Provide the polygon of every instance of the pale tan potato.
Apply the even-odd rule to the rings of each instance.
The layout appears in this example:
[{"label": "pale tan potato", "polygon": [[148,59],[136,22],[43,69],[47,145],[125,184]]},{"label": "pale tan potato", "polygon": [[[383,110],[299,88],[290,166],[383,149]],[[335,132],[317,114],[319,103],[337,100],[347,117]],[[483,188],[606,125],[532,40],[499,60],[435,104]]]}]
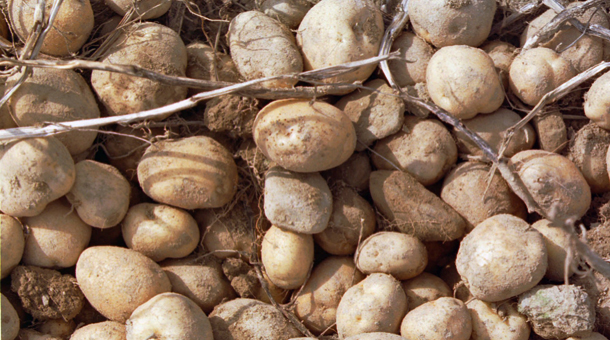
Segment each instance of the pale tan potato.
[{"label": "pale tan potato", "polygon": [[223,259],[231,256],[235,256],[235,251],[251,253],[254,249],[254,244],[256,237],[255,233],[250,227],[250,217],[241,204],[236,204],[231,210],[227,211],[223,208],[211,209],[204,209],[195,211],[194,217],[199,226],[202,237],[201,243],[205,249],[216,257]]},{"label": "pale tan potato", "polygon": [[314,254],[314,244],[312,235],[299,233],[293,231],[282,229],[276,226],[272,226],[265,234],[262,242],[261,251],[261,259],[266,272],[270,280],[277,286],[284,289],[294,289],[299,287],[305,283],[309,272],[313,262]]},{"label": "pale tan potato", "polygon": [[134,310],[130,317],[126,322],[126,340],[136,340],[149,339],[153,334],[156,339],[175,339],[188,340],[213,339],[212,328],[209,320],[205,314],[197,304],[188,298],[180,294],[174,293],[162,293],[155,296]]},{"label": "pale tan potato", "polygon": [[266,15],[279,21],[291,29],[297,29],[305,15],[313,5],[314,1],[304,0],[264,0],[260,6],[260,10]]},{"label": "pale tan potato", "polygon": [[92,228],[80,219],[67,200],[59,199],[49,204],[39,215],[23,218],[22,222],[28,231],[22,260],[23,264],[52,268],[67,268],[75,265],[80,255],[90,242]]},{"label": "pale tan potato", "polygon": [[[302,52],[305,71],[328,67],[373,57],[378,54],[384,31],[383,15],[371,0],[322,0],[308,11],[298,27],[296,41]],[[377,66],[375,63],[335,77],[323,79],[322,82],[329,83],[352,83],[356,81],[364,81],[370,76]]]},{"label": "pale tan potato", "polygon": [[[555,226],[549,221],[544,219],[542,219],[532,224],[532,227],[542,234],[544,239],[548,254],[548,267],[545,276],[548,279],[552,281],[563,282],[566,277],[565,274],[565,263],[570,242],[569,241],[570,233],[561,227]],[[568,270],[568,278],[574,274],[571,265]]]},{"label": "pale tan potato", "polygon": [[[239,82],[240,75],[230,56],[215,50],[210,46],[202,42],[196,41],[186,46],[187,52],[188,62],[186,70],[186,76],[190,78],[215,81]],[[193,92],[200,92],[203,91],[199,89]]]},{"label": "pale tan potato", "polygon": [[144,192],[155,201],[185,209],[218,208],[231,201],[237,189],[238,176],[236,164],[228,150],[212,138],[203,136],[196,136],[179,139],[156,142],[147,149],[137,167],[138,180]]},{"label": "pale tan potato", "polygon": [[408,339],[433,340],[466,340],[470,339],[472,328],[472,323],[470,315],[466,306],[463,301],[450,297],[442,297],[433,301],[425,303],[414,309],[408,312],[402,321],[400,329],[400,335]]},{"label": "pale tan potato", "polygon": [[556,218],[561,219],[574,218],[578,219],[584,215],[589,208],[591,201],[591,193],[590,188],[585,179],[576,166],[564,156],[541,150],[527,150],[516,154],[510,160],[509,165],[515,169],[536,202],[547,212],[555,208]]},{"label": "pale tan potato", "polygon": [[313,270],[307,282],[296,298],[295,303],[295,314],[303,323],[307,328],[316,334],[319,334],[334,324],[336,320],[337,308],[343,295],[348,289],[366,277],[356,267],[352,258],[345,256],[331,256],[319,263]]},{"label": "pale tan potato", "polygon": [[[478,225],[461,241],[456,260],[456,267],[464,282],[475,298],[488,302],[495,302],[510,298],[527,291],[532,288],[542,279],[546,272],[548,264],[548,253],[542,235],[531,227],[527,222],[515,216],[506,214],[500,214],[489,218]],[[506,268],[512,268],[508,272]]]},{"label": "pale tan potato", "polygon": [[422,119],[408,115],[405,118],[402,130],[395,134],[381,140],[376,143],[372,157],[373,164],[380,170],[396,170],[395,166],[409,173],[425,186],[433,184],[440,180],[456,163],[458,154],[455,142],[448,130],[441,122],[435,119]]},{"label": "pale tan potato", "polygon": [[75,330],[73,334],[71,335],[70,340],[125,340],[126,332],[126,328],[124,324],[114,321],[106,321],[102,322],[96,323],[86,325]]},{"label": "pale tan potato", "polygon": [[[240,74],[248,80],[303,72],[303,60],[293,35],[288,28],[276,20],[258,11],[245,11],[234,17],[229,26],[228,33],[228,41],[231,52],[231,57]],[[270,88],[289,88],[295,85],[299,80],[295,79],[278,79],[264,82],[262,86]]]},{"label": "pale tan potato", "polygon": [[536,132],[539,147],[543,150],[552,152],[559,153],[568,145],[567,130],[561,111],[557,108],[551,107],[532,118],[532,124]]},{"label": "pale tan potato", "polygon": [[69,338],[74,331],[76,327],[76,323],[72,320],[54,319],[49,319],[51,320],[46,320],[36,326],[36,330],[44,334],[63,339]]},{"label": "pale tan potato", "polygon": [[[94,14],[89,0],[67,0],[62,3],[53,23],[53,27],[46,36],[42,44],[41,52],[56,56],[67,56],[77,52],[88,39],[94,25]],[[7,9],[14,33],[16,33],[20,40],[25,42],[31,33],[36,18],[37,4],[38,0],[9,0]],[[54,3],[46,1],[44,11],[44,18],[48,18]]]},{"label": "pale tan potato", "polygon": [[143,20],[158,18],[168,11],[172,3],[170,0],[105,0],[104,3],[115,12],[121,16],[124,16],[131,8],[135,9],[135,15]]},{"label": "pale tan potato", "polygon": [[471,340],[528,340],[530,335],[531,330],[526,317],[518,312],[511,302],[490,303],[475,299],[473,299],[466,303],[472,320],[472,331]]},{"label": "pale tan potato", "polygon": [[433,102],[459,119],[468,119],[473,118],[480,113],[491,113],[498,109],[504,101],[504,91],[501,83],[501,79],[495,68],[494,62],[489,55],[480,49],[463,45],[443,47],[433,55],[429,62],[426,73],[426,81],[429,94]]},{"label": "pale tan potato", "polygon": [[486,40],[490,32],[496,9],[496,2],[491,0],[456,1],[443,0],[414,0],[409,2],[408,8],[409,18],[414,30],[418,35],[438,48],[454,45],[463,45],[478,46]]},{"label": "pale tan potato", "polygon": [[356,144],[356,134],[352,122],[342,111],[331,105],[320,101],[312,102],[306,99],[289,99],[272,102],[259,111],[253,126],[253,138],[261,152],[269,159],[287,170],[298,172],[315,172],[331,169],[345,162],[353,154]]},{"label": "pale tan potato", "polygon": [[57,199],[69,192],[75,180],[75,171],[74,162],[68,150],[63,144],[53,137],[46,138],[34,138],[21,140],[5,144],[0,144],[0,210],[6,214],[16,217],[33,216],[40,214],[45,208],[48,203]]},{"label": "pale tan potato", "polygon": [[576,75],[576,71],[570,63],[554,51],[548,48],[540,47],[524,51],[516,57],[511,65],[509,73],[509,85],[512,92],[525,103],[529,105],[536,105],[541,99],[546,94]]},{"label": "pale tan potato", "polygon": [[610,72],[606,72],[600,77],[595,80],[585,95],[584,110],[586,116],[597,125],[607,130],[610,130],[610,99],[608,99],[606,95],[610,89]]},{"label": "pale tan potato", "polygon": [[573,162],[580,171],[590,187],[592,193],[597,194],[610,191],[610,179],[607,169],[606,157],[607,151],[610,146],[610,132],[593,123],[585,126],[578,130],[575,135],[570,141],[568,159]]},{"label": "pale tan potato", "polygon": [[426,248],[420,240],[413,236],[398,232],[377,232],[361,242],[354,256],[354,261],[359,270],[365,274],[378,273],[384,273],[389,274],[400,280],[406,280],[415,277],[423,272],[428,262]]},{"label": "pale tan potato", "polygon": [[451,288],[439,277],[429,273],[424,272],[415,277],[402,282],[401,284],[407,297],[409,309],[412,310],[425,303],[436,300],[442,297],[452,297],[453,295]]},{"label": "pale tan potato", "polygon": [[354,152],[350,158],[340,165],[322,174],[332,182],[337,182],[342,183],[360,192],[369,188],[369,179],[371,171],[372,171],[369,156],[364,152]]},{"label": "pale tan potato", "polygon": [[400,60],[389,60],[388,65],[395,82],[399,87],[403,87],[426,81],[426,71],[429,61],[434,53],[434,49],[429,45],[423,39],[408,31],[404,31],[397,36],[392,45],[391,51],[399,51]]},{"label": "pale tan potato", "polygon": [[96,246],[87,248],[81,255],[77,263],[75,272],[79,287],[91,305],[104,316],[110,320],[120,322],[125,322],[136,308],[158,294],[171,291],[171,285],[167,276],[159,265],[141,253],[125,248],[110,246]]},{"label": "pale tan potato", "polygon": [[1,247],[1,278],[3,279],[9,275],[13,268],[17,266],[21,260],[24,251],[25,243],[25,237],[22,224],[16,219],[8,215],[0,213],[0,229],[1,227],[0,235],[1,239],[0,243]]},{"label": "pale tan potato", "polygon": [[2,340],[12,340],[16,338],[19,332],[20,328],[20,322],[19,317],[15,309],[10,302],[5,296],[4,294],[1,294],[1,336]]},{"label": "pale tan potato", "polygon": [[509,85],[509,81],[508,76],[511,64],[517,54],[516,51],[516,47],[510,43],[498,40],[494,40],[484,44],[480,48],[488,54],[492,59],[497,70],[501,77],[504,89],[508,89]]}]

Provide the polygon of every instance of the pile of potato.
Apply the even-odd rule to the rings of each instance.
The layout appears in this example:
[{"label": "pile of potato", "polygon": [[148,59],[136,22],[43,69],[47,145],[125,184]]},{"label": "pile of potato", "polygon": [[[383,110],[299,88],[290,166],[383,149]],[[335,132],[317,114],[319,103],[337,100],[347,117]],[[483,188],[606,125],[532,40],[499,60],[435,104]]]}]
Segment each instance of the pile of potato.
[{"label": "pile of potato", "polygon": [[[529,122],[503,147],[508,128],[516,124],[545,94],[592,66],[610,60],[610,42],[581,32],[567,22],[551,38],[535,48],[521,48],[557,14],[543,5],[516,29],[492,33],[492,27],[519,8],[512,2],[489,0],[409,0],[409,25],[395,39],[391,50],[400,56],[387,62],[396,86],[392,87],[376,64],[361,66],[317,81],[314,85],[361,84],[332,95],[274,100],[226,94],[200,103],[196,108],[137,125],[119,125],[76,130],[49,137],[0,140],[0,211],[2,266],[2,340],[23,339],[148,339],[283,340],[310,337],[358,340],[610,339],[610,278],[588,269],[573,246],[578,233],[602,258],[610,259],[610,72],[596,78]],[[166,0],[64,0],[36,58],[44,61],[80,59],[98,47],[101,65],[132,65],[164,75],[233,83],[308,71],[376,57],[392,17],[399,14],[400,1],[339,0],[188,1],[188,10],[211,8],[223,10],[225,22],[186,15],[203,27],[198,41],[164,24],[183,3]],[[1,130],[128,114],[155,109],[180,101],[202,90],[101,69],[75,70],[62,67],[21,67],[3,73],[2,90],[11,97],[0,109]],[[506,158],[535,202],[556,219],[550,222],[529,210],[473,140],[400,96],[402,91],[449,112]],[[7,25],[0,40],[15,43],[16,51],[3,50],[4,57],[15,59],[29,41],[36,18],[48,16],[55,1],[48,0],[43,10],[38,0],[9,0],[1,6]],[[306,85],[294,75],[263,81],[260,86],[268,95]],[[610,28],[607,6],[581,12],[578,21]],[[216,29],[216,43],[209,39],[212,28]]]}]

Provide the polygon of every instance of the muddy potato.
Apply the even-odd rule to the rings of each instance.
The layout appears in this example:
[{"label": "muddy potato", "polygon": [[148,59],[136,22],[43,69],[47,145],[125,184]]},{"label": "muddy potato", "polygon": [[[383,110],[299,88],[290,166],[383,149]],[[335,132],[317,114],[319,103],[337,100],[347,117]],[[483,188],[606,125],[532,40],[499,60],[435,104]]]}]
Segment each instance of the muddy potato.
[{"label": "muddy potato", "polygon": [[115,12],[121,16],[123,16],[133,8],[135,10],[136,16],[140,17],[142,20],[158,18],[168,11],[173,1],[167,0],[105,0],[105,4]]},{"label": "muddy potato", "polygon": [[424,272],[413,278],[406,280],[401,283],[407,297],[409,309],[412,310],[425,303],[436,300],[442,297],[452,297],[453,293],[449,286],[439,277],[429,273]]},{"label": "muddy potato", "polygon": [[299,233],[293,231],[282,229],[276,226],[272,226],[265,234],[262,242],[261,251],[261,258],[267,274],[272,282],[277,286],[284,289],[292,289],[300,287],[306,280],[313,261],[314,242],[311,235]]},{"label": "muddy potato", "polygon": [[260,7],[261,11],[266,15],[279,21],[291,29],[296,29],[299,25],[306,14],[312,6],[313,2],[306,0],[264,0]]},{"label": "muddy potato", "polygon": [[403,87],[426,81],[426,71],[429,61],[434,53],[434,49],[421,38],[412,33],[404,30],[393,42],[391,50],[400,52],[401,60],[389,60],[388,65],[395,82],[399,87]]},{"label": "muddy potato", "polygon": [[610,72],[606,72],[600,77],[595,80],[585,95],[584,110],[586,116],[593,122],[602,128],[610,131],[610,99],[608,99],[606,95],[610,89]]},{"label": "muddy potato", "polygon": [[[186,46],[188,61],[186,71],[186,76],[190,78],[215,81],[240,82],[240,76],[238,71],[230,56],[223,53],[215,51],[212,47],[202,42],[196,41]],[[201,89],[192,89],[196,92],[201,92]]]},{"label": "muddy potato", "polygon": [[610,132],[602,128],[595,124],[589,124],[578,130],[576,134],[570,141],[570,145],[568,159],[572,161],[580,171],[590,187],[592,193],[596,194],[610,191],[610,178],[608,174],[606,158],[607,151],[610,145]]},{"label": "muddy potato", "polygon": [[567,131],[566,124],[563,118],[563,115],[557,107],[553,108],[551,107],[532,118],[532,124],[536,132],[539,147],[543,150],[552,152],[559,153],[568,145]]},{"label": "muddy potato", "polygon": [[268,158],[287,170],[298,172],[315,172],[331,169],[345,162],[353,154],[356,144],[356,134],[352,122],[342,111],[331,105],[323,102],[298,99],[277,100],[262,108],[255,119],[253,130],[253,138],[261,152]]},{"label": "muddy potato", "polygon": [[369,156],[364,152],[354,152],[350,158],[339,166],[327,171],[322,174],[332,182],[336,182],[343,183],[359,192],[368,189],[369,185],[369,179],[371,171],[372,171]]},{"label": "muddy potato", "polygon": [[3,293],[1,295],[1,335],[2,340],[12,340],[16,338],[19,332],[20,328],[20,322],[19,317],[16,311],[10,302]]},{"label": "muddy potato", "polygon": [[429,62],[426,73],[426,80],[428,91],[433,102],[459,119],[470,119],[481,113],[491,113],[498,109],[504,100],[504,91],[501,83],[501,79],[495,68],[494,62],[483,50],[469,46],[460,45],[441,48],[432,57]]},{"label": "muddy potato", "polygon": [[193,215],[199,226],[202,237],[201,242],[207,251],[214,255],[215,257],[223,259],[231,256],[235,256],[235,251],[240,251],[249,253],[253,251],[255,236],[253,230],[250,229],[250,217],[241,204],[236,204],[234,208],[228,211],[222,208],[197,210]]},{"label": "muddy potato", "polygon": [[501,77],[503,86],[506,89],[508,89],[509,83],[508,76],[511,64],[517,54],[516,51],[516,47],[511,44],[510,43],[498,40],[493,40],[479,47],[488,54],[492,59],[497,70]]},{"label": "muddy potato", "polygon": [[0,230],[1,243],[0,241],[1,249],[1,278],[3,279],[9,275],[13,268],[17,266],[21,260],[24,251],[25,243],[25,237],[23,227],[19,221],[11,216],[0,213],[0,224],[1,232]]},{"label": "muddy potato", "polygon": [[126,328],[124,324],[113,321],[106,321],[102,322],[89,324],[79,328],[71,335],[70,340],[125,340],[126,332]]},{"label": "muddy potato", "polygon": [[[544,219],[540,219],[531,226],[542,234],[544,239],[548,254],[548,267],[545,276],[548,279],[552,281],[563,282],[565,277],[565,263],[569,246],[570,233],[561,227],[553,226],[551,222]],[[568,278],[574,274],[570,265],[568,272]]]},{"label": "muddy potato", "polygon": [[470,313],[472,324],[472,331],[471,340],[488,340],[492,339],[503,340],[528,340],[530,335],[531,330],[526,317],[518,312],[511,302],[490,303],[475,299],[473,299],[466,304]]},{"label": "muddy potato", "polygon": [[95,309],[111,321],[125,322],[136,308],[158,294],[171,291],[171,285],[169,279],[160,266],[149,258],[138,252],[125,248],[110,246],[97,246],[87,248],[81,255],[76,265],[76,277],[79,286],[86,298]]},{"label": "muddy potato", "polygon": [[433,340],[443,340],[447,339],[458,340],[466,340],[470,339],[472,328],[472,323],[470,315],[466,306],[462,301],[451,297],[443,297],[426,303],[408,312],[402,321],[400,329],[400,335],[408,339]]}]

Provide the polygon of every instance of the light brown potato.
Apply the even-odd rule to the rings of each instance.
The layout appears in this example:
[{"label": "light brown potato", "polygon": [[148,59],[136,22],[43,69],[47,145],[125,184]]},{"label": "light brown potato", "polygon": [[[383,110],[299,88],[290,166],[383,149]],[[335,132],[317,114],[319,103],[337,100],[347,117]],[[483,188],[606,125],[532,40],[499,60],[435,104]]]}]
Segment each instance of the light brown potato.
[{"label": "light brown potato", "polygon": [[610,178],[608,174],[606,158],[607,151],[610,146],[610,132],[602,128],[595,124],[589,124],[578,130],[576,134],[570,141],[568,159],[573,162],[580,171],[590,187],[592,193],[597,194],[610,191]]},{"label": "light brown potato", "polygon": [[409,309],[412,310],[425,303],[436,300],[442,297],[452,297],[452,291],[448,285],[439,277],[429,273],[424,272],[417,276],[401,283],[407,297]]},{"label": "light brown potato", "polygon": [[260,10],[266,15],[279,21],[291,29],[297,29],[305,15],[309,10],[314,2],[306,0],[264,0],[260,6]]},{"label": "light brown potato", "polygon": [[[542,235],[538,232],[532,229],[528,223],[521,219],[512,215],[500,214],[487,219],[475,227],[476,228],[462,240],[456,259],[456,267],[464,282],[475,298],[488,302],[500,301],[520,294],[534,287],[544,277],[548,264],[547,250]],[[512,268],[508,272],[506,268]]]},{"label": "light brown potato", "polygon": [[602,128],[610,131],[610,99],[608,99],[606,95],[610,89],[610,72],[606,72],[601,77],[597,78],[586,93],[585,95],[584,110],[586,116],[593,122]]},{"label": "light brown potato", "polygon": [[322,174],[332,183],[342,183],[360,192],[369,188],[369,179],[371,171],[372,171],[369,156],[364,152],[354,152],[350,158],[339,166],[325,172]]},{"label": "light brown potato", "polygon": [[540,149],[552,152],[559,153],[568,145],[567,130],[566,125],[561,112],[558,108],[549,107],[545,112],[542,112],[532,119],[532,124],[535,129]]},{"label": "light brown potato", "polygon": [[136,15],[142,19],[142,20],[158,18],[168,11],[172,3],[170,0],[135,0],[137,1],[129,0],[105,0],[105,4],[115,12],[121,16],[123,16],[134,7]]},{"label": "light brown potato", "polygon": [[74,331],[69,340],[125,340],[126,332],[126,328],[124,324],[118,322],[112,321],[106,321],[102,322],[96,323],[86,325]]},{"label": "light brown potato", "polygon": [[1,243],[0,241],[1,249],[1,279],[3,279],[9,275],[13,268],[17,266],[21,260],[24,251],[25,243],[25,237],[22,224],[16,219],[8,215],[0,213],[0,224],[1,232],[0,230]]},{"label": "light brown potato", "polygon": [[315,172],[331,169],[341,164],[351,156],[356,146],[356,134],[352,122],[342,111],[331,105],[323,102],[298,99],[289,99],[272,102],[259,111],[253,126],[253,138],[261,152],[269,159],[287,170],[298,172]]},{"label": "light brown potato", "polygon": [[169,279],[160,266],[149,258],[138,252],[125,248],[110,246],[96,246],[87,248],[81,255],[76,265],[76,279],[81,290],[91,305],[104,316],[112,321],[125,322],[136,308],[158,294],[171,291],[171,285]]},{"label": "light brown potato", "polygon": [[434,53],[434,49],[421,38],[408,31],[403,31],[393,42],[391,51],[399,51],[400,60],[389,60],[388,65],[395,82],[399,87],[403,87],[426,81],[426,71],[429,61]]},{"label": "light brown potato", "polygon": [[68,339],[74,331],[76,327],[74,320],[52,319],[50,320],[46,320],[36,326],[36,330],[40,331],[41,333],[62,339]]},{"label": "light brown potato", "polygon": [[234,208],[228,211],[222,208],[197,210],[193,215],[199,226],[202,237],[201,243],[208,252],[212,253],[215,257],[223,259],[231,256],[235,256],[235,251],[252,252],[256,236],[254,232],[250,227],[250,217],[241,204],[236,204]]},{"label": "light brown potato", "polygon": [[218,208],[231,201],[237,189],[238,176],[235,161],[227,149],[210,137],[200,136],[195,136],[181,139],[161,141],[153,144],[146,151],[137,167],[138,180],[144,192],[155,201],[185,209]]},{"label": "light brown potato", "polygon": [[[188,62],[186,70],[186,76],[190,78],[215,81],[240,82],[240,75],[230,56],[223,53],[215,51],[212,47],[202,42],[196,41],[186,46],[187,52]],[[192,92],[202,92],[201,88]]]},{"label": "light brown potato", "polygon": [[22,329],[19,331],[18,338],[20,340],[63,340],[62,338],[56,337],[39,332],[32,329]]},{"label": "light brown potato", "polygon": [[501,79],[495,68],[494,62],[483,50],[468,46],[459,45],[440,48],[429,61],[426,73],[426,81],[429,94],[433,102],[459,119],[470,119],[481,113],[491,113],[498,109],[504,100],[504,91],[501,83]]},{"label": "light brown potato", "polygon": [[355,335],[345,338],[345,340],[406,340],[405,338],[397,334],[382,332],[372,332],[370,333],[363,333]]},{"label": "light brown potato", "polygon": [[[565,278],[565,263],[569,246],[569,232],[561,227],[553,226],[550,221],[544,219],[540,219],[531,226],[542,234],[544,239],[548,254],[548,267],[545,276],[548,279],[552,281],[563,282]],[[568,278],[574,274],[570,266],[567,274]]]},{"label": "light brown potato", "polygon": [[400,335],[408,339],[433,340],[443,340],[447,339],[456,340],[466,340],[470,339],[472,328],[472,322],[466,305],[460,300],[450,297],[443,297],[426,303],[408,312],[402,321],[400,331]]},{"label": "light brown potato", "polygon": [[0,210],[6,214],[16,217],[33,216],[40,214],[45,208],[48,203],[57,199],[69,192],[75,180],[75,171],[74,162],[67,149],[63,144],[53,137],[46,138],[34,138],[21,140],[6,144],[0,144]]},{"label": "light brown potato", "polygon": [[607,340],[609,339],[600,333],[596,332],[592,332],[589,336],[574,337],[570,337],[565,340]]},{"label": "light brown potato", "polygon": [[20,328],[20,322],[19,317],[15,309],[10,302],[3,293],[1,295],[1,335],[2,340],[12,340],[16,338],[19,332]]},{"label": "light brown potato", "polygon": [[466,304],[470,313],[472,321],[472,331],[471,340],[489,340],[493,339],[502,340],[528,340],[530,335],[531,330],[526,317],[517,311],[510,302],[490,303],[475,299],[473,299]]},{"label": "light brown potato", "polygon": [[494,40],[484,44],[480,48],[488,54],[492,59],[497,70],[501,77],[504,89],[508,89],[509,84],[508,73],[509,75],[510,66],[517,54],[516,51],[516,47],[511,44],[510,43],[498,40]]},{"label": "light brown potato", "polygon": [[313,262],[314,248],[313,236],[282,229],[276,226],[272,226],[265,234],[262,242],[261,251],[261,259],[266,272],[272,282],[277,286],[284,289],[292,289],[300,287],[306,280]]}]

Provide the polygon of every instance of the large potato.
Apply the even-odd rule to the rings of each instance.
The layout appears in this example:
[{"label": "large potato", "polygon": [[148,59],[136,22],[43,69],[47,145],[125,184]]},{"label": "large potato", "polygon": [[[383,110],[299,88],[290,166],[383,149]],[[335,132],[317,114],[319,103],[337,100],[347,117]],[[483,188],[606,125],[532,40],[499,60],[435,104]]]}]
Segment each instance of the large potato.
[{"label": "large potato", "polygon": [[489,340],[493,339],[502,340],[525,340],[529,339],[530,333],[530,327],[525,316],[519,313],[514,306],[509,302],[491,303],[473,299],[466,303],[472,320],[472,340]]},{"label": "large potato", "polygon": [[306,280],[313,262],[314,252],[314,247],[313,236],[282,229],[276,226],[272,226],[265,234],[262,242],[261,251],[261,257],[265,270],[271,281],[277,286],[284,289],[292,289],[300,287]]},{"label": "large potato", "polygon": [[433,301],[425,303],[407,313],[401,324],[400,335],[408,339],[431,340],[466,340],[470,339],[472,328],[472,323],[470,315],[466,306],[463,301],[450,297],[442,297]]},{"label": "large potato", "polygon": [[11,216],[0,213],[0,224],[1,232],[0,230],[1,243],[0,241],[1,249],[1,278],[3,279],[9,275],[13,268],[17,266],[21,260],[24,251],[25,243],[25,237],[23,227],[19,221]]}]

